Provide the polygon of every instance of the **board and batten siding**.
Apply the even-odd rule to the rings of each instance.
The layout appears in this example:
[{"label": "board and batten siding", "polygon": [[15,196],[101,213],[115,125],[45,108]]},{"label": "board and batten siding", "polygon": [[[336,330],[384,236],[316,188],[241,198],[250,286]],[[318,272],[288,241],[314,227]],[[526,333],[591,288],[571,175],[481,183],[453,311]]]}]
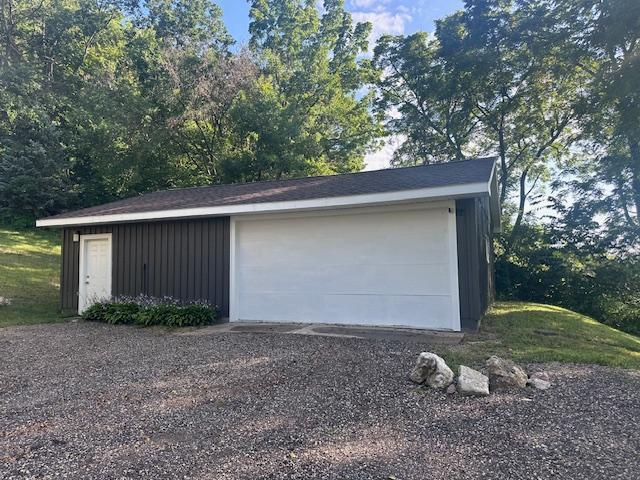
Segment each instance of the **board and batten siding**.
[{"label": "board and batten siding", "polygon": [[229,244],[230,226],[229,217],[215,217],[211,218],[64,228],[62,235],[61,295],[60,302],[62,311],[71,314],[77,313],[78,307],[79,272],[79,242],[72,241],[74,234],[112,233],[112,296],[136,296],[141,294],[156,297],[171,297],[182,300],[206,300],[218,307],[222,316],[229,316]]},{"label": "board and batten siding", "polygon": [[463,330],[476,331],[481,318],[494,298],[494,257],[489,211],[488,198],[482,197],[456,200],[456,220],[458,260],[458,270],[461,326]]}]

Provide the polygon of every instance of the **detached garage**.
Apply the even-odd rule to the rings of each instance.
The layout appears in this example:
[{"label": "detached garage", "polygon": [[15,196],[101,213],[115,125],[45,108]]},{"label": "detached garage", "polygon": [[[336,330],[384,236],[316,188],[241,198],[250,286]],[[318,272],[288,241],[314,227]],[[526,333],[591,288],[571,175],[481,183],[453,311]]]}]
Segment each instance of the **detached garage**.
[{"label": "detached garage", "polygon": [[433,165],[339,175],[162,191],[39,220],[37,226],[62,227],[61,309],[68,313],[82,312],[92,302],[106,297],[144,295],[192,300],[206,300],[216,305],[230,321],[302,322],[415,327],[448,330],[474,329],[488,305],[493,292],[493,258],[491,235],[500,229],[495,159],[487,158]]}]

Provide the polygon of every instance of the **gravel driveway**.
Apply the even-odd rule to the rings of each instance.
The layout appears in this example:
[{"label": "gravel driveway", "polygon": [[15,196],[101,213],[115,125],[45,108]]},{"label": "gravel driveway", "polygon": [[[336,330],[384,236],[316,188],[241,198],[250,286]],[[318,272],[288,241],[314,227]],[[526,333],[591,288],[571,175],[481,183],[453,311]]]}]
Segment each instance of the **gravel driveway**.
[{"label": "gravel driveway", "polygon": [[556,385],[550,391],[495,395],[480,399],[451,398],[440,392],[417,393],[406,377],[422,345],[387,341],[274,334],[234,333],[188,336],[156,330],[80,323],[0,328],[0,478],[169,478],[234,479],[288,478],[307,479],[456,479],[637,478],[640,467],[640,373],[592,366],[545,365]]}]

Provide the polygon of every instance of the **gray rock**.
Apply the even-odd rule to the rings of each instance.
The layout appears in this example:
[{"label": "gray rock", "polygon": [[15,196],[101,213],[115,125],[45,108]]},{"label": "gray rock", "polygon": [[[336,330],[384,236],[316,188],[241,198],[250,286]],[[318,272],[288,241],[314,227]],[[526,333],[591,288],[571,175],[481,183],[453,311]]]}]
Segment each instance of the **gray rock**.
[{"label": "gray rock", "polygon": [[547,381],[541,379],[537,379],[533,378],[535,379],[530,379],[528,383],[529,386],[539,390],[547,390],[551,387],[551,383]]},{"label": "gray rock", "polygon": [[546,372],[538,372],[531,375],[527,383],[528,386],[535,388],[539,390],[548,390],[551,386],[550,378]]},{"label": "gray rock", "polygon": [[525,371],[519,366],[513,362],[496,356],[492,356],[487,360],[486,365],[488,373],[490,386],[491,390],[504,390],[526,388],[528,377]]},{"label": "gray rock", "polygon": [[456,393],[456,385],[452,383],[448,388],[447,386],[446,392],[447,394],[452,395]]},{"label": "gray rock", "polygon": [[536,373],[532,373],[529,377],[530,380],[535,378],[536,379],[544,380],[544,381],[548,382],[552,381],[551,380],[549,376],[546,372],[534,372]]},{"label": "gray rock", "polygon": [[445,388],[452,383],[454,376],[452,371],[441,357],[433,353],[427,352],[422,352],[419,356],[416,364],[410,375],[411,380],[416,383],[422,384],[423,383],[433,388]]},{"label": "gray rock", "polygon": [[485,396],[489,395],[489,378],[480,372],[462,365],[459,368],[459,373],[457,381],[457,390],[461,395],[472,396]]}]

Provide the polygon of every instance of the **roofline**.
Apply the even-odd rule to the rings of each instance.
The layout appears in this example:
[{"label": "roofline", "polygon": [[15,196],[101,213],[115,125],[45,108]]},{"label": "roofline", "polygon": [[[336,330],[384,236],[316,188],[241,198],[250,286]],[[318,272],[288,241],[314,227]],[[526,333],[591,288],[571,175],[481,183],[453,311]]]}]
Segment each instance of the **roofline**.
[{"label": "roofline", "polygon": [[[336,177],[355,176],[375,174],[386,171],[397,171],[417,169],[451,165],[468,162],[487,161],[493,161],[494,167],[498,158],[496,155],[489,156],[466,158],[458,160],[442,161],[424,164],[382,168],[374,170],[363,170],[354,172],[334,173],[326,175],[321,174],[306,176],[299,176],[277,179],[271,179],[252,181],[243,181],[236,183],[219,183],[207,185],[199,185],[184,187],[178,187],[163,189],[162,192],[168,192],[181,191],[195,189],[238,186],[287,182],[293,182],[301,180],[322,179]],[[148,192],[141,195],[143,196],[148,194],[158,192]]]},{"label": "roofline", "polygon": [[176,219],[200,217],[268,213],[325,209],[403,203],[414,201],[491,195],[491,179],[487,182],[482,182],[407,190],[397,190],[389,192],[335,197],[325,197],[313,199],[288,201],[257,203],[174,209],[103,215],[92,215],[62,218],[40,219],[36,221],[36,227],[52,227],[90,225]]}]

